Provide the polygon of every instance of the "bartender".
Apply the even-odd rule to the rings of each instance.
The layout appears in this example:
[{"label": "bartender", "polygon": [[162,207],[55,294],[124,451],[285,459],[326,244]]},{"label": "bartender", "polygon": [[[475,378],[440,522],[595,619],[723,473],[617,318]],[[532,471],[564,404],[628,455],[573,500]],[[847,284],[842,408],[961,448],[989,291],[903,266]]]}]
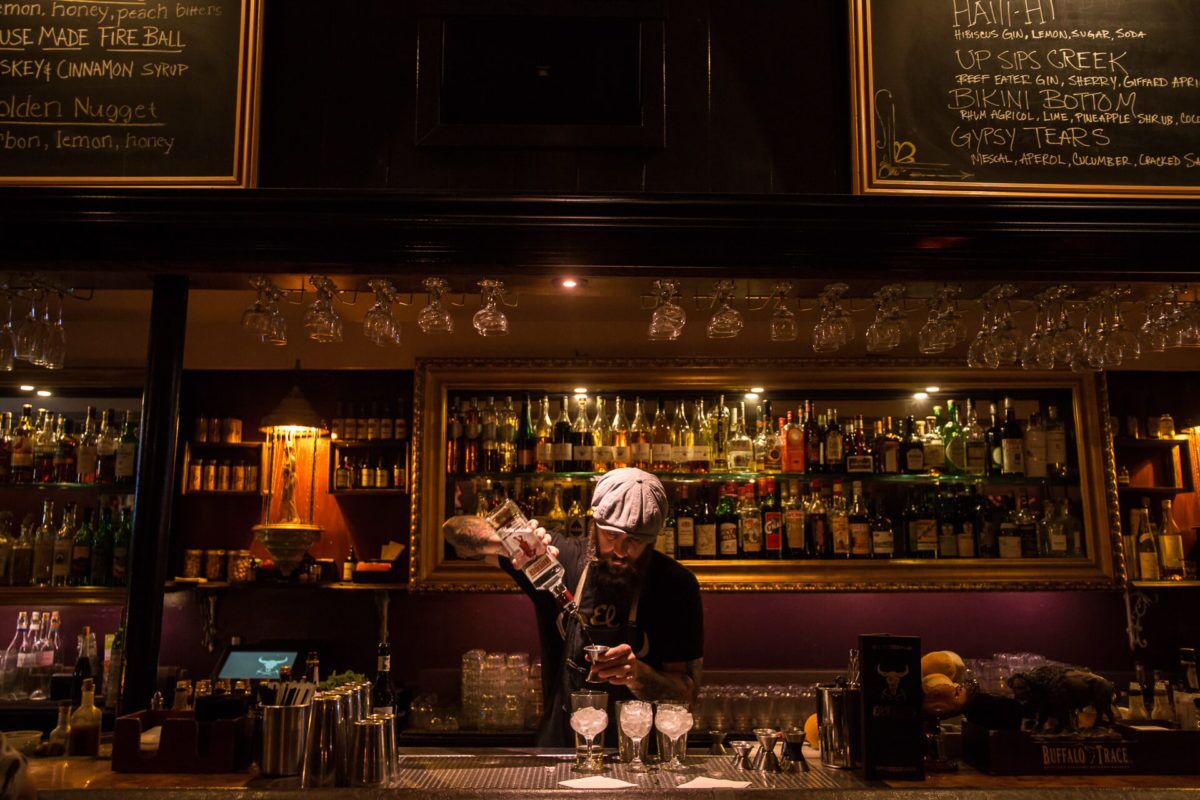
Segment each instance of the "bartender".
[{"label": "bartender", "polygon": [[[691,703],[702,679],[703,620],[698,581],[688,569],[653,548],[667,513],[667,495],[656,476],[635,468],[621,468],[605,473],[593,492],[591,525],[585,538],[567,538],[537,526],[537,534],[565,568],[564,584],[572,590],[580,611],[578,617],[565,614],[549,593],[535,590],[522,573],[512,566],[496,533],[484,519],[473,516],[454,516],[443,524],[444,536],[461,558],[495,558],[532,600],[537,617],[543,664],[543,691],[547,700],[538,738],[538,746],[569,746],[573,740],[569,722],[571,692],[587,689],[607,691],[610,703],[627,699]],[[610,648],[589,665],[583,649],[588,640]]]}]

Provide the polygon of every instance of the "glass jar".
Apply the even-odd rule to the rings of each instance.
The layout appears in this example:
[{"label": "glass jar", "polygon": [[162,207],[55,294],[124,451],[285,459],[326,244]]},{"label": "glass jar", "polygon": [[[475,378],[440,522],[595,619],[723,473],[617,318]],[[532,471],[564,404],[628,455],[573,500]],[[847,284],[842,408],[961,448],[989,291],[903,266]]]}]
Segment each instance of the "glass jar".
[{"label": "glass jar", "polygon": [[208,460],[203,463],[202,488],[203,491],[211,492],[216,490],[216,462],[212,460]]},{"label": "glass jar", "polygon": [[216,491],[226,492],[230,490],[231,473],[230,462],[226,460],[220,462],[217,468],[216,487]]},{"label": "glass jar", "polygon": [[228,565],[227,578],[230,583],[245,583],[251,581],[251,555],[249,550],[229,550],[228,555]]},{"label": "glass jar", "polygon": [[184,577],[191,578],[198,578],[202,576],[203,560],[203,551],[198,549],[189,549],[184,551]]},{"label": "glass jar", "polygon": [[240,461],[233,464],[231,469],[230,490],[236,492],[240,492],[245,491],[245,484],[246,466],[244,461]]},{"label": "glass jar", "polygon": [[208,424],[207,441],[210,443],[217,443],[221,442],[221,436],[222,420],[218,417],[213,417],[208,419]]},{"label": "glass jar", "polygon": [[225,571],[227,555],[227,551],[223,549],[214,549],[205,552],[205,578],[210,581],[223,581],[225,578]]},{"label": "glass jar", "polygon": [[197,443],[206,443],[208,440],[208,431],[209,421],[207,417],[201,416],[195,417],[194,426],[193,441]]},{"label": "glass jar", "polygon": [[221,422],[221,441],[225,443],[237,444],[242,442],[242,420],[237,418],[224,418]]},{"label": "glass jar", "polygon": [[188,478],[188,490],[193,492],[202,490],[202,462],[198,461],[193,461],[189,463]]},{"label": "glass jar", "polygon": [[258,491],[258,481],[259,467],[255,464],[247,464],[245,470],[245,491],[250,492]]}]

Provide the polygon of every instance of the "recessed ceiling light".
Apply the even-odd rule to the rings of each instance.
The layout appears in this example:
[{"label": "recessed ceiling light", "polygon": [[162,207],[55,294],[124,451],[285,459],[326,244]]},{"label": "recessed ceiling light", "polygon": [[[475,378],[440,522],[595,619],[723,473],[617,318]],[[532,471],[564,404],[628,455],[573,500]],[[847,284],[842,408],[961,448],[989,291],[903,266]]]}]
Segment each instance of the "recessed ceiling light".
[{"label": "recessed ceiling light", "polygon": [[751,393],[755,393],[760,394],[766,390],[762,387],[752,387],[750,390]]},{"label": "recessed ceiling light", "polygon": [[924,388],[926,393],[931,394],[937,393],[941,390],[939,386],[928,386]]},{"label": "recessed ceiling light", "polygon": [[754,392],[746,392],[743,399],[752,401],[757,400],[759,397],[758,393]]},{"label": "recessed ceiling light", "polygon": [[588,390],[587,387],[575,387],[573,391],[576,394],[581,395],[586,394]]},{"label": "recessed ceiling light", "polygon": [[18,388],[22,391],[29,392],[34,391],[36,387],[32,385],[22,385]]},{"label": "recessed ceiling light", "polygon": [[914,400],[920,401],[928,399],[929,395],[925,392],[917,392],[912,395]]},{"label": "recessed ceiling light", "polygon": [[52,396],[52,392],[48,390],[43,390],[36,391],[36,395],[40,397],[48,397]]},{"label": "recessed ceiling light", "polygon": [[575,289],[581,285],[582,281],[579,279],[571,277],[565,277],[560,280],[560,287],[567,289]]}]

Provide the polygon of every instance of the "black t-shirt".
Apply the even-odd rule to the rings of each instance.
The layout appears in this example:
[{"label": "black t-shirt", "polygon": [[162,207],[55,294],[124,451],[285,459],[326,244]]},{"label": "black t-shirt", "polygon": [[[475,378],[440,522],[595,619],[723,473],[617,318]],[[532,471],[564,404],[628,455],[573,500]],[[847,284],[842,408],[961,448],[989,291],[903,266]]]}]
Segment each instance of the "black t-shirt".
[{"label": "black t-shirt", "polygon": [[[700,658],[703,654],[703,613],[698,582],[692,573],[673,559],[653,550],[642,580],[638,601],[636,628],[639,634],[639,660],[659,671],[665,663],[684,662]],[[564,662],[563,641],[558,627],[559,607],[549,592],[535,590],[522,573],[514,569],[507,559],[500,558],[500,566],[513,577],[534,603],[541,647],[543,690],[548,702],[558,688]],[[630,598],[607,598],[599,591],[594,567],[589,570],[583,596],[575,599],[596,643],[604,643],[604,631],[626,625],[629,614]],[[587,561],[588,541],[585,537],[567,538],[551,532],[552,544],[559,549],[559,559],[565,569],[564,584],[573,595]]]}]

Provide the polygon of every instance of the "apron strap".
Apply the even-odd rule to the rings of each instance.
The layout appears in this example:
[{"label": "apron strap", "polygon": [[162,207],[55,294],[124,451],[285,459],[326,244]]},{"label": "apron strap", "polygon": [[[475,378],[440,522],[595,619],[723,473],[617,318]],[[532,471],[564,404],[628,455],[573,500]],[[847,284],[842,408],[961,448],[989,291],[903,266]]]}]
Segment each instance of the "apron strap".
[{"label": "apron strap", "polygon": [[[578,580],[574,596],[577,603],[582,602],[583,592],[585,587],[590,565],[590,560],[585,565]],[[636,630],[638,607],[640,597],[640,593],[633,598],[630,608],[627,621],[628,625]],[[566,639],[565,623],[562,613],[557,617],[557,625],[561,638]]]}]

